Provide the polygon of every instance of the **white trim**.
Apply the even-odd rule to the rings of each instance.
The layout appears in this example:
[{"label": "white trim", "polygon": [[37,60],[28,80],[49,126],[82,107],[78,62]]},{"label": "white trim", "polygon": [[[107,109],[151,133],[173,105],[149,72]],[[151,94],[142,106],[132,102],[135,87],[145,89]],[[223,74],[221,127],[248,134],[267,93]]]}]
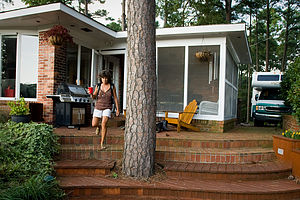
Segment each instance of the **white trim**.
[{"label": "white trim", "polygon": [[188,60],[189,56],[189,47],[187,46],[185,46],[185,59],[184,74],[184,97],[183,108],[185,108],[187,106],[188,102],[188,72],[189,58]]},{"label": "white trim", "polygon": [[237,91],[239,90],[235,87],[237,86],[235,86],[226,79],[225,78],[225,83],[232,87],[232,88]]},{"label": "white trim", "polygon": [[126,50],[126,49],[122,50],[112,50],[104,51],[102,50],[100,51],[102,55],[112,55],[121,54],[125,54]]},{"label": "white trim", "polygon": [[20,98],[20,79],[21,63],[21,56],[22,52],[21,51],[22,35],[18,33],[17,36],[17,40],[16,57],[16,72],[15,89],[15,98],[18,99]]},{"label": "white trim", "polygon": [[91,65],[91,77],[90,81],[91,79],[90,86],[91,87],[93,87],[94,84],[92,84],[96,81],[94,79],[95,75],[94,77],[95,73],[95,51],[96,53],[95,49],[92,49]]},{"label": "white trim", "polygon": [[128,71],[127,66],[127,51],[125,51],[124,58],[124,78],[123,82],[124,80],[123,91],[123,109],[126,109],[126,105],[127,101],[126,102],[127,98],[127,94],[126,96],[127,92],[127,69]]},{"label": "white trim", "polygon": [[[227,33],[234,32],[245,32],[245,24],[241,23],[242,24],[226,24],[208,25],[196,26],[186,27],[182,27],[164,28],[156,29],[156,36],[174,36],[193,35],[210,35],[214,33],[220,33],[225,34],[221,36],[223,36]],[[117,38],[127,38],[127,33],[128,32],[125,31],[121,32],[117,32],[115,36]]]},{"label": "white trim", "polygon": [[81,45],[78,45],[77,60],[77,77],[76,84],[79,85],[80,85],[80,72],[81,58]]},{"label": "white trim", "polygon": [[220,62],[219,79],[219,108],[218,112],[219,120],[224,120],[225,108],[225,88],[226,70],[226,38],[224,38],[223,42],[220,46]]},{"label": "white trim", "polygon": [[237,54],[237,52],[233,46],[233,45],[229,37],[225,38],[227,39],[227,45],[230,55],[232,56],[235,63],[235,64],[240,63],[241,63],[239,58]]}]

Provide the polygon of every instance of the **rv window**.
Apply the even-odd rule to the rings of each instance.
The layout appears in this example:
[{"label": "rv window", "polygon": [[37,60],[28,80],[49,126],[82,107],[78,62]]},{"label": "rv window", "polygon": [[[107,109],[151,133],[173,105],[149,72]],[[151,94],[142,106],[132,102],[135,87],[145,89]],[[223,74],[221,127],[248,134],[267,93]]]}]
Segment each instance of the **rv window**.
[{"label": "rv window", "polygon": [[282,100],[281,96],[280,95],[280,89],[263,89],[259,97],[259,100]]},{"label": "rv window", "polygon": [[283,81],[284,77],[284,75],[281,75],[281,81]]},{"label": "rv window", "polygon": [[260,81],[279,81],[279,75],[258,75],[258,76],[257,80]]}]

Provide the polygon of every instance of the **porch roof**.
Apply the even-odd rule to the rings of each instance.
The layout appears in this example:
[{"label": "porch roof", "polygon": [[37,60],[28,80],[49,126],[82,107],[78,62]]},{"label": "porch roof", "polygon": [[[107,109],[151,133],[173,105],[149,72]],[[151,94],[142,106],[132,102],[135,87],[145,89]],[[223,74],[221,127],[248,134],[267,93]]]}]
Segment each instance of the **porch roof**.
[{"label": "porch roof", "polygon": [[[61,3],[55,3],[46,5],[19,9],[0,13],[0,29],[17,30],[22,30],[22,29],[39,31],[46,30],[56,24],[60,24],[69,29],[71,34],[75,39],[75,41],[78,40],[92,48],[96,49],[100,49],[106,45],[108,41],[109,43],[113,42],[116,43],[119,41],[125,42],[127,37],[127,32],[116,32],[108,28],[102,24],[92,19]],[[158,40],[177,39],[182,38],[186,39],[190,38],[209,37],[226,37],[231,41],[232,45],[238,56],[241,64],[247,64],[252,63],[249,48],[246,33],[246,28],[245,24],[220,24],[218,25],[208,25],[188,27],[181,27],[157,29],[156,34]]]}]

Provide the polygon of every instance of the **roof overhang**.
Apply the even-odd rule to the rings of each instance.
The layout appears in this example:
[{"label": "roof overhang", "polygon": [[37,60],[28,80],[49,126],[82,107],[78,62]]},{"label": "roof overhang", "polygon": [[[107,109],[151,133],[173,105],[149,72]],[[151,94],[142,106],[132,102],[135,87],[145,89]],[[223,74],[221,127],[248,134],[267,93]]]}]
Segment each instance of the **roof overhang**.
[{"label": "roof overhang", "polygon": [[0,31],[5,29],[10,30],[34,30],[39,31],[46,30],[50,28],[55,24],[59,24],[65,27],[69,30],[71,35],[78,41],[78,40],[92,48],[96,49],[105,44],[105,42],[110,41],[116,39],[116,32],[110,29],[98,22],[61,3],[50,4],[41,6],[25,8],[0,13]]},{"label": "roof overhang", "polygon": [[[82,44],[86,44],[89,48],[99,49],[104,47],[109,42],[126,41],[127,36],[127,32],[116,32],[108,28],[102,24],[92,19],[61,3],[55,3],[46,5],[19,9],[0,13],[0,29],[15,30],[22,30],[22,29],[39,31],[48,29],[56,24],[60,24],[69,29],[72,36]],[[209,37],[225,37],[229,38],[236,53],[239,58],[241,64],[247,64],[252,63],[246,33],[246,28],[245,24],[222,24],[218,25],[208,25],[188,27],[163,28],[156,30],[156,36],[158,40],[163,40],[183,38],[188,39],[188,38]]]}]

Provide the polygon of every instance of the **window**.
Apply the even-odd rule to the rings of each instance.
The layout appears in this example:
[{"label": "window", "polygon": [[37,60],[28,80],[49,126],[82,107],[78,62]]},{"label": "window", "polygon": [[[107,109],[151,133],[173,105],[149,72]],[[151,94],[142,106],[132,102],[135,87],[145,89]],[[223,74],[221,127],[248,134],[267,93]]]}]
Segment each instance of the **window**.
[{"label": "window", "polygon": [[77,67],[78,49],[78,45],[74,44],[72,44],[68,43],[67,48],[67,79],[67,83],[74,84],[76,84],[77,74]]},{"label": "window", "polygon": [[16,78],[16,57],[17,39],[17,35],[5,35],[1,37],[1,52],[0,50],[1,58],[0,66],[1,72],[0,76],[1,92],[1,97],[15,97],[15,92],[16,86],[15,88]]},{"label": "window", "polygon": [[258,76],[257,80],[260,81],[279,81],[279,75],[258,75]]},{"label": "window", "polygon": [[91,76],[91,59],[92,53],[91,49],[89,49],[85,47],[82,46],[81,49],[81,55],[80,72],[80,85],[81,85],[87,88],[88,87],[90,86]]},{"label": "window", "polygon": [[184,83],[184,73],[185,51],[185,47],[159,47],[158,50],[158,90],[157,107],[159,111],[183,111]]},{"label": "window", "polygon": [[38,36],[22,35],[21,38],[21,55],[20,78],[20,97],[29,98],[36,98],[37,89],[38,75]]},{"label": "window", "polygon": [[[218,115],[219,86],[219,62],[220,58],[219,53],[219,46],[197,46],[193,47],[189,47],[188,80],[188,103],[195,99],[199,106],[199,113],[205,115]],[[196,53],[206,51],[210,53],[207,59],[202,60],[202,59],[196,57]]]}]

